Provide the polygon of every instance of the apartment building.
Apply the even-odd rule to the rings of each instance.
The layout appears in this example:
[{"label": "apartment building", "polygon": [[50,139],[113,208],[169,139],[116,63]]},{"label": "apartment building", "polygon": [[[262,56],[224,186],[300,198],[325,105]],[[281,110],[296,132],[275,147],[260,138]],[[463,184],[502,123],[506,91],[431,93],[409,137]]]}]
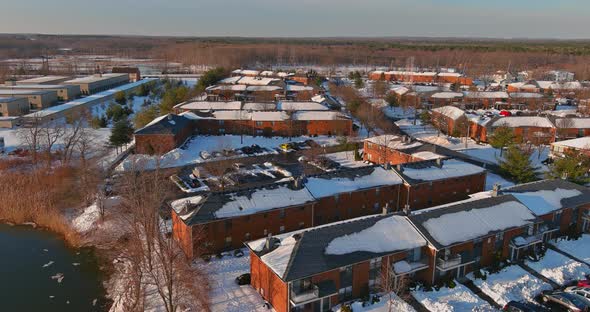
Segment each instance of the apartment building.
[{"label": "apartment building", "polygon": [[82,95],[88,95],[107,90],[121,85],[129,82],[129,75],[125,73],[111,73],[107,74],[97,74],[89,76],[77,78],[63,82],[63,84],[70,85],[75,85],[79,86]]},{"label": "apartment building", "polygon": [[6,97],[23,98],[27,99],[29,103],[30,109],[37,110],[43,109],[51,106],[57,103],[58,100],[56,91],[48,90],[28,90],[30,89],[6,90],[0,89],[0,97]]}]

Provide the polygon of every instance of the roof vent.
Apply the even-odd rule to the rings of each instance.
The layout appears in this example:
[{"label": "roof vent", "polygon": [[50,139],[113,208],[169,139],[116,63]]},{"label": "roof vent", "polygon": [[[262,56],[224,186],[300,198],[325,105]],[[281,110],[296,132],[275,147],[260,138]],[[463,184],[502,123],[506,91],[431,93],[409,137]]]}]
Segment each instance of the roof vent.
[{"label": "roof vent", "polygon": [[386,203],[382,210],[382,215],[386,215],[390,213],[391,213],[391,209],[390,208],[389,203]]},{"label": "roof vent", "polygon": [[440,168],[442,168],[443,164],[442,160],[440,157],[436,159],[436,166]]},{"label": "roof vent", "polygon": [[493,185],[493,188],[491,192],[492,197],[497,197],[499,194],[501,189],[501,185],[497,183]]}]

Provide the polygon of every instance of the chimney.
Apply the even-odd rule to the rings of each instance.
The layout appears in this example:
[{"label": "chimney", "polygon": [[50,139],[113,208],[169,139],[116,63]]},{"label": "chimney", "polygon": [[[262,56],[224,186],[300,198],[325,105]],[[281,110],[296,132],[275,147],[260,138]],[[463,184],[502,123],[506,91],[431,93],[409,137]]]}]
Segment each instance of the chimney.
[{"label": "chimney", "polygon": [[168,114],[167,117],[168,120],[172,120],[173,118],[172,114]]},{"label": "chimney", "polygon": [[382,209],[382,215],[386,215],[392,212],[391,211],[389,204],[390,203],[386,203],[384,207]]},{"label": "chimney", "polygon": [[436,165],[437,167],[442,168],[443,165],[442,158],[441,159],[440,157],[436,159]]},{"label": "chimney", "polygon": [[406,216],[410,216],[411,214],[411,210],[409,204],[406,204],[403,209],[403,211]]},{"label": "chimney", "polygon": [[268,250],[272,250],[270,249],[274,246],[272,246],[272,234],[271,236],[270,232],[266,238],[265,243],[265,249]]},{"label": "chimney", "polygon": [[390,170],[391,168],[391,164],[388,162],[387,161],[384,165],[384,167],[386,170]]},{"label": "chimney", "polygon": [[500,191],[501,187],[501,185],[497,183],[496,184],[495,183],[491,192],[492,197],[497,197]]},{"label": "chimney", "polygon": [[403,169],[402,164],[398,164],[396,167],[398,172],[401,172],[399,173],[403,172]]}]

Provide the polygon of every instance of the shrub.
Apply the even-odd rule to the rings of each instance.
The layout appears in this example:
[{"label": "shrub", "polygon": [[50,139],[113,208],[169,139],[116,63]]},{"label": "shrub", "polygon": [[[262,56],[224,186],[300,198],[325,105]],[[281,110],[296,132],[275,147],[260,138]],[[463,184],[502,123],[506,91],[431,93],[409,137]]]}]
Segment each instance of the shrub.
[{"label": "shrub", "polygon": [[342,312],[353,312],[352,307],[349,305],[342,305],[341,309],[339,310]]}]

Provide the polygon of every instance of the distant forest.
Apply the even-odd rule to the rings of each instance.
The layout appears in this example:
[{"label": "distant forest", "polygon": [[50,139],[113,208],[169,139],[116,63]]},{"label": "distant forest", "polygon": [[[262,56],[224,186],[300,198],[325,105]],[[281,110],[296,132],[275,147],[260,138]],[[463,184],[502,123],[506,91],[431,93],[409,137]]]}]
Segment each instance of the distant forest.
[{"label": "distant forest", "polygon": [[318,65],[330,67],[349,65],[370,69],[376,67],[405,67],[411,63],[415,67],[455,67],[472,76],[492,73],[498,70],[543,70],[556,68],[574,71],[578,79],[590,79],[590,40],[522,40],[435,38],[228,38],[153,37],[135,36],[40,35],[6,35],[0,35],[0,59],[30,57],[63,53],[63,49],[73,49],[67,53],[78,54],[107,55],[138,58],[152,58],[189,65],[203,65],[233,67],[267,67],[307,65]]}]

